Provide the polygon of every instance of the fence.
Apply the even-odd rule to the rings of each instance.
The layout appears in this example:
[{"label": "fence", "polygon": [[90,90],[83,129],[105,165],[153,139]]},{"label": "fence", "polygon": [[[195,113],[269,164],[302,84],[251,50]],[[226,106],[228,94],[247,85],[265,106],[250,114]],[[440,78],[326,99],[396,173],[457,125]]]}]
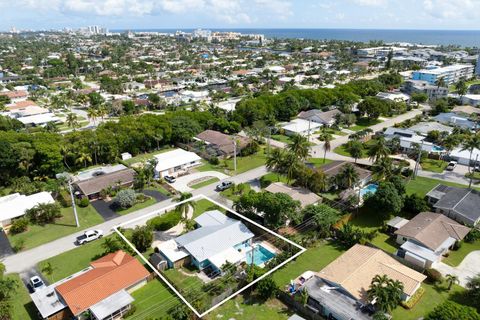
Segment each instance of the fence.
[{"label": "fence", "polygon": [[325,320],[326,318],[319,314],[311,310],[299,302],[295,300],[292,296],[282,291],[278,291],[278,298],[284,303],[291,308],[297,313],[301,316],[307,319],[312,320]]}]

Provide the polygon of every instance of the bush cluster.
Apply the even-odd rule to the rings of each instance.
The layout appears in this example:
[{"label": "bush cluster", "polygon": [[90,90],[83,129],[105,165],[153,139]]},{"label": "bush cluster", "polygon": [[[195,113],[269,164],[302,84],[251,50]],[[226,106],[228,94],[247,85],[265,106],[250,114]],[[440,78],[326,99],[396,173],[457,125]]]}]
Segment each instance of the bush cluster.
[{"label": "bush cluster", "polygon": [[182,217],[180,212],[176,211],[171,211],[163,215],[155,217],[149,220],[147,223],[148,226],[157,231],[164,231],[168,230],[177,225],[180,221]]}]

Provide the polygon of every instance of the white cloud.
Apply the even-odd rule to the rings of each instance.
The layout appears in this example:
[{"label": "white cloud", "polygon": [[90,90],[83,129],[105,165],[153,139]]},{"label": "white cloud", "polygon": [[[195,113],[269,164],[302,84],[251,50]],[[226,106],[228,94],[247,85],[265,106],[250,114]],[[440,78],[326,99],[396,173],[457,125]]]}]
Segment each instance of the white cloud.
[{"label": "white cloud", "polygon": [[203,0],[162,0],[159,5],[164,11],[172,13],[181,13],[189,11],[203,8],[205,5],[205,1]]},{"label": "white cloud", "polygon": [[354,3],[362,6],[366,6],[375,7],[384,6],[387,4],[387,0],[353,0]]},{"label": "white cloud", "polygon": [[292,4],[290,1],[280,0],[255,0],[255,4],[259,6],[260,8],[261,9],[268,10],[273,13],[278,15],[281,18],[285,18],[292,15],[293,14],[292,9]]},{"label": "white cloud", "polygon": [[423,6],[426,12],[431,16],[435,18],[443,20],[448,19],[478,19],[480,12],[480,1],[476,0],[426,0],[423,2]]}]

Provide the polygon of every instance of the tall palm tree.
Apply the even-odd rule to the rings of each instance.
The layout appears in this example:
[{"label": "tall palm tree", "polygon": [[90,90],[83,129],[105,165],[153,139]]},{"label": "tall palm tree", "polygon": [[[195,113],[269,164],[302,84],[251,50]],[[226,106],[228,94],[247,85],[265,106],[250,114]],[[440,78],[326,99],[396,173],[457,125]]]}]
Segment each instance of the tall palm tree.
[{"label": "tall palm tree", "polygon": [[374,174],[375,179],[378,181],[382,180],[391,176],[393,171],[393,163],[391,158],[380,158],[374,163],[372,167],[372,171]]},{"label": "tall palm tree", "polygon": [[453,284],[457,284],[459,283],[459,279],[456,275],[448,274],[447,273],[446,277],[445,277],[448,284],[448,289],[446,290],[450,291]]},{"label": "tall palm tree", "polygon": [[285,151],[281,149],[277,148],[276,148],[271,151],[271,152],[269,156],[267,157],[266,162],[266,166],[269,170],[277,172],[283,172],[285,168],[284,169],[285,157]]},{"label": "tall palm tree", "polygon": [[190,201],[185,201],[186,200],[192,198],[193,194],[186,192],[185,192],[178,195],[180,196],[175,199],[176,202],[180,202],[184,201],[186,202],[184,202],[177,205],[175,209],[183,215],[184,215],[184,219],[188,219],[188,212],[190,207],[194,208],[195,204],[195,203]]},{"label": "tall palm tree", "polygon": [[91,107],[87,109],[87,116],[91,121],[92,119],[94,125],[98,115],[98,111],[95,109]]},{"label": "tall palm tree", "polygon": [[299,160],[303,161],[308,158],[309,154],[309,143],[306,137],[297,134],[291,137],[291,141],[288,146],[288,150],[294,154]]},{"label": "tall palm tree", "polygon": [[79,125],[78,120],[78,119],[77,115],[74,113],[68,113],[66,119],[67,125],[75,130]]},{"label": "tall palm tree", "polygon": [[355,186],[359,180],[359,175],[355,168],[352,164],[348,163],[347,164],[343,166],[343,167],[339,173],[340,177],[339,178],[343,187],[347,189],[351,188]]},{"label": "tall palm tree", "polygon": [[321,140],[325,141],[324,142],[323,147],[324,153],[324,157],[323,161],[325,164],[326,160],[326,153],[330,151],[331,149],[331,143],[330,143],[333,139],[332,135],[326,133],[321,135]]},{"label": "tall palm tree", "polygon": [[444,87],[446,87],[446,83],[444,77],[440,77],[436,79],[435,83],[437,86],[437,88]]},{"label": "tall palm tree", "polygon": [[300,164],[296,155],[291,152],[287,152],[285,156],[284,157],[284,162],[282,165],[284,169],[283,169],[287,176],[287,182],[289,183],[294,179],[295,175],[298,171]]},{"label": "tall palm tree", "polygon": [[379,159],[382,158],[386,158],[390,154],[390,150],[387,145],[385,138],[382,136],[379,137],[374,139],[373,138],[373,142],[370,146],[367,152],[367,154],[372,161],[375,162]]},{"label": "tall palm tree", "polygon": [[471,172],[471,166],[473,151],[476,149],[480,149],[480,134],[477,134],[469,136],[463,144],[463,148],[460,150],[463,151],[468,150],[470,153],[469,160],[469,164],[468,169],[470,174]]},{"label": "tall palm tree", "polygon": [[53,121],[50,121],[45,124],[44,128],[47,132],[54,133],[58,132],[58,129],[56,125]]},{"label": "tall palm tree", "polygon": [[362,143],[359,141],[355,139],[346,143],[345,148],[345,150],[349,153],[352,158],[354,158],[354,162],[357,163],[358,158],[360,158],[362,157],[364,148]]},{"label": "tall palm tree", "polygon": [[87,167],[87,163],[91,163],[92,162],[92,158],[90,154],[90,153],[82,151],[78,154],[76,161],[74,161],[78,164],[84,163],[84,167]]}]

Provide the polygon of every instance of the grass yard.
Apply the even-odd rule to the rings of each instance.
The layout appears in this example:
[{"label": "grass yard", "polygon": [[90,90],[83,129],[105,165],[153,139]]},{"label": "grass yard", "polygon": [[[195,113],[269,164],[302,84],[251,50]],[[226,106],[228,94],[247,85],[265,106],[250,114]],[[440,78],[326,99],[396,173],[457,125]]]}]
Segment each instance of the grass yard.
[{"label": "grass yard", "polygon": [[151,319],[154,317],[162,318],[168,315],[170,309],[182,303],[174,294],[169,291],[159,278],[155,278],[144,286],[133,292],[131,294],[134,299],[133,306],[135,307],[135,311],[133,315],[125,319],[131,318],[136,320]]},{"label": "grass yard", "polygon": [[176,148],[169,147],[165,147],[160,150],[152,151],[154,152],[140,154],[135,156],[130,159],[126,160],[124,160],[124,162],[130,165],[134,163],[147,161],[153,158],[153,156],[159,154],[169,151],[173,150]]},{"label": "grass yard", "polygon": [[271,184],[277,182],[282,182],[286,184],[288,184],[288,180],[286,176],[285,175],[274,172],[270,172],[265,175],[264,175],[259,179],[261,187],[264,188],[268,187]]},{"label": "grass yard", "polygon": [[35,306],[31,300],[29,293],[24,285],[21,280],[19,274],[9,274],[4,277],[16,280],[19,285],[14,294],[12,298],[12,312],[11,319],[14,320],[37,319],[37,310]]},{"label": "grass yard", "polygon": [[[350,153],[347,152],[345,148],[345,144],[342,144],[332,151],[340,155],[348,157],[351,157]],[[362,156],[359,158],[366,158],[368,157],[366,148],[362,150]]]},{"label": "grass yard", "polygon": [[311,271],[318,272],[344,252],[344,250],[333,243],[328,242],[324,242],[310,248],[295,260],[290,262],[280,269],[273,273],[273,279],[279,287],[281,289],[290,283],[290,281],[298,277],[304,272],[309,270]]},{"label": "grass yard", "polygon": [[399,306],[392,312],[393,320],[415,320],[425,316],[430,312],[438,305],[444,302],[448,299],[451,299],[459,303],[464,303],[466,302],[462,294],[465,289],[455,284],[450,291],[447,291],[447,284],[435,285],[428,284],[424,282],[422,285],[425,289],[425,293],[413,308],[409,310]]},{"label": "grass yard", "polygon": [[333,160],[327,159],[326,158],[324,162],[324,159],[322,158],[309,158],[307,161],[307,162],[312,164],[313,165],[317,168],[319,168],[323,166],[333,162]]},{"label": "grass yard", "polygon": [[72,207],[62,208],[61,211],[63,216],[56,220],[55,224],[48,224],[44,226],[34,225],[29,225],[28,230],[20,234],[8,236],[11,244],[15,247],[23,242],[23,250],[30,249],[43,244],[63,237],[76,232],[104,222],[103,219],[90,204],[88,207],[84,208],[77,206],[77,211],[80,224],[79,228],[76,227],[75,220]]},{"label": "grass yard", "polygon": [[167,190],[161,185],[159,184],[153,185],[155,186],[145,188],[144,190],[150,190],[157,191],[161,193],[166,196],[171,196],[171,193]]},{"label": "grass yard", "polygon": [[193,189],[198,189],[211,184],[219,181],[220,179],[216,178],[212,178],[189,186]]},{"label": "grass yard", "polygon": [[287,144],[291,142],[291,138],[285,135],[277,134],[273,135],[271,135],[272,140],[273,139]]},{"label": "grass yard", "polygon": [[213,203],[208,200],[204,199],[202,199],[195,202],[193,218],[195,218],[207,211],[212,210],[219,209],[220,211],[224,211],[223,210],[218,207]]},{"label": "grass yard", "polygon": [[469,253],[473,251],[480,250],[480,240],[478,240],[472,243],[462,242],[462,245],[460,249],[456,250],[457,251],[452,250],[449,252],[449,256],[445,258],[441,261],[451,266],[458,266]]},{"label": "grass yard", "polygon": [[187,292],[196,290],[196,289],[200,290],[203,286],[203,282],[198,277],[194,275],[188,276],[176,269],[171,269],[163,271],[163,273],[170,281],[174,286],[180,290],[187,290]]},{"label": "grass yard", "polygon": [[53,257],[45,260],[38,263],[37,268],[41,271],[44,266],[49,262],[53,268],[53,273],[50,275],[42,273],[43,275],[49,283],[53,283],[84,269],[88,267],[91,261],[96,259],[96,258],[105,251],[102,247],[103,240],[97,240],[81,246]]},{"label": "grass yard", "polygon": [[442,160],[428,159],[423,159],[421,162],[421,166],[422,170],[424,170],[438,173],[442,173],[445,169],[447,167],[448,163]]},{"label": "grass yard", "polygon": [[441,184],[458,187],[467,188],[467,186],[465,185],[449,182],[441,180],[434,179],[423,177],[416,177],[415,179],[408,182],[406,186],[406,190],[407,194],[416,194],[422,197],[426,195],[429,191],[437,185]]},{"label": "grass yard", "polygon": [[394,238],[382,232],[378,232],[377,236],[371,241],[372,244],[381,249],[389,253],[394,254],[397,250],[396,242]]},{"label": "grass yard", "polygon": [[246,298],[242,295],[240,295],[230,300],[215,310],[204,318],[208,320],[225,319],[232,319],[267,320],[286,320],[294,313],[286,307],[282,302],[277,299],[269,299],[268,301],[259,303],[259,302],[252,298]]},{"label": "grass yard", "polygon": [[[230,188],[221,192],[220,193],[222,196],[227,198],[232,201],[236,201],[241,195],[241,193],[234,193],[234,188]],[[248,183],[244,183],[244,188],[243,193],[245,193],[251,190],[251,188],[249,184]]]},{"label": "grass yard", "polygon": [[216,165],[206,162],[201,166],[196,168],[197,170],[202,172],[207,171],[218,171],[227,174],[240,174],[258,167],[265,164],[266,158],[265,148],[263,148],[255,154],[249,156],[243,157],[237,156],[237,169],[235,173],[234,168],[234,161],[233,157],[229,159],[220,161],[220,164]]},{"label": "grass yard", "polygon": [[380,123],[384,121],[382,121],[378,119],[360,118],[359,118],[354,126],[348,128],[349,130],[356,131],[360,131],[372,126]]},{"label": "grass yard", "polygon": [[156,203],[156,201],[154,198],[150,197],[149,199],[143,202],[139,203],[136,204],[129,208],[125,209],[117,210],[116,212],[121,215],[125,215],[133,212],[150,206]]}]

